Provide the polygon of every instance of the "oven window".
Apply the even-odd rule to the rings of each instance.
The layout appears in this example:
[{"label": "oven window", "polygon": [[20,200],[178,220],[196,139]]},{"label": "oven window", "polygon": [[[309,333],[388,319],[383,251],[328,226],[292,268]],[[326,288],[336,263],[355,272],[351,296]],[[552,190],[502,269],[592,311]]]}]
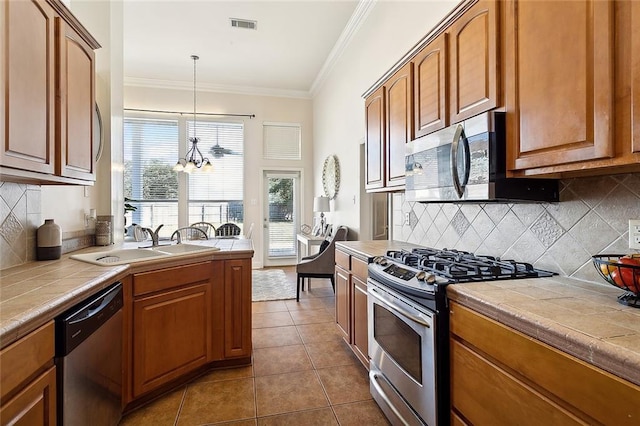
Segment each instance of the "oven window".
[{"label": "oven window", "polygon": [[374,337],[376,341],[389,356],[418,383],[422,384],[421,341],[421,337],[409,326],[390,311],[379,305],[374,303]]}]

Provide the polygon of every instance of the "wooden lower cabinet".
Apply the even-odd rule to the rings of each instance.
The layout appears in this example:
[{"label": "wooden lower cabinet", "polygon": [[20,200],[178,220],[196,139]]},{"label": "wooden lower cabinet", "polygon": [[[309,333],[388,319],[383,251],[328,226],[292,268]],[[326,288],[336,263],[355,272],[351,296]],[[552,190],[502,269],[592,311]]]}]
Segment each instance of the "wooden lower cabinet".
[{"label": "wooden lower cabinet", "polygon": [[450,357],[452,424],[481,425],[549,425],[602,424],[628,425],[637,424],[640,417],[640,387],[604,371],[473,311],[455,302],[450,302]]},{"label": "wooden lower cabinet", "polygon": [[369,365],[368,344],[367,286],[366,282],[368,275],[367,262],[336,248],[336,270],[335,275],[336,297],[336,322],[345,340],[350,346],[353,352],[367,369]]},{"label": "wooden lower cabinet", "polygon": [[246,259],[225,261],[224,270],[224,358],[251,357],[251,290],[251,259]]},{"label": "wooden lower cabinet", "polygon": [[56,370],[53,360],[55,354],[54,349],[54,322],[51,321],[0,351],[0,425],[22,425],[27,426],[56,425]]},{"label": "wooden lower cabinet", "polygon": [[22,389],[23,390],[0,408],[0,425],[32,426],[47,425],[56,425],[56,367],[51,367],[45,372]]},{"label": "wooden lower cabinet", "polygon": [[208,282],[141,298],[133,301],[133,355],[133,389],[134,397],[141,395],[177,378],[190,371],[207,363],[211,347],[211,296]]},{"label": "wooden lower cabinet", "polygon": [[368,326],[367,303],[367,283],[354,275],[351,276],[352,287],[352,304],[351,308],[352,314],[352,349],[361,362],[367,366],[369,365],[368,346]]},{"label": "wooden lower cabinet", "polygon": [[125,356],[125,405],[181,378],[190,373],[216,362],[251,362],[251,259],[235,259],[202,262],[147,272],[133,274],[131,292],[125,292],[125,348],[129,348]]},{"label": "wooden lower cabinet", "polygon": [[336,310],[335,312],[336,322],[345,340],[349,341],[350,329],[350,285],[349,272],[338,266],[336,266],[335,279],[335,296]]}]

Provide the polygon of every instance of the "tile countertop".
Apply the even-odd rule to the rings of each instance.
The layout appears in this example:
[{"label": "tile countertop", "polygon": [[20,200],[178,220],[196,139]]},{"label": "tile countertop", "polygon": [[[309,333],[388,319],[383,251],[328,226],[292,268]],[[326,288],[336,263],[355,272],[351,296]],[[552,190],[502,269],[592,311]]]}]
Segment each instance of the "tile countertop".
[{"label": "tile countertop", "polygon": [[[605,283],[597,284],[564,277],[547,278],[495,281],[480,283],[466,283],[447,286],[447,296],[451,299],[514,329],[640,386],[640,309],[626,306],[617,302],[617,297],[625,292]],[[395,241],[348,241],[335,243],[338,248],[365,259],[370,259],[393,249],[410,249],[416,245]]]},{"label": "tile countertop", "polygon": [[640,386],[640,309],[626,306],[617,302],[617,297],[624,292],[607,284],[600,285],[569,278],[556,276],[548,278],[528,279],[456,284],[447,286],[448,298],[527,335]]},{"label": "tile countertop", "polygon": [[336,242],[336,247],[348,253],[369,261],[374,257],[382,255],[385,255],[388,250],[400,250],[404,249],[409,251],[413,248],[419,248],[421,246],[405,242],[390,240],[371,240],[367,241],[340,241]]},{"label": "tile countertop", "polygon": [[72,259],[69,255],[123,248],[136,248],[142,243],[125,243],[118,246],[92,247],[64,255],[58,260],[32,262],[0,271],[0,349],[29,333],[87,297],[134,272],[167,267],[198,261],[217,259],[249,258],[253,256],[253,247],[251,239],[211,239],[200,243],[219,247],[219,251],[203,253],[194,253],[175,257],[171,259],[164,258],[127,265],[111,266],[99,266]]}]

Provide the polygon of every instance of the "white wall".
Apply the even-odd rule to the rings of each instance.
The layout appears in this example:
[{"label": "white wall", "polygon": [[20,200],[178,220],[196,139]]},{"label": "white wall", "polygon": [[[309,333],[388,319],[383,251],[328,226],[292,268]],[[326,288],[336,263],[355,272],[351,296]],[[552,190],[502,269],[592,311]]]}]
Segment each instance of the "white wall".
[{"label": "white wall", "polygon": [[[255,119],[243,118],[245,133],[245,173],[244,178],[245,210],[244,219],[246,226],[253,222],[254,226],[253,237],[255,253],[253,262],[255,267],[263,266],[262,208],[263,204],[262,183],[262,170],[269,169],[281,170],[287,168],[302,170],[302,223],[311,223],[313,195],[312,163],[313,125],[312,102],[308,99],[285,98],[215,93],[197,90],[197,113],[255,114]],[[302,139],[302,161],[264,160],[262,146],[263,140],[262,127],[264,122],[301,123]],[[125,108],[193,112],[193,91],[172,89],[125,86]],[[185,57],[185,66],[190,67],[189,59]]]},{"label": "white wall", "polygon": [[[424,1],[378,1],[316,95],[313,100],[314,122],[314,193],[322,193],[321,175],[323,162],[327,155],[336,154],[341,164],[341,185],[337,198],[332,203],[332,210],[328,217],[329,223],[345,225],[355,232],[348,237],[354,240],[360,233],[360,204],[366,205],[360,198],[360,182],[364,179],[359,160],[360,152],[359,145],[364,139],[364,102],[362,94],[429,32],[459,2],[455,0]],[[366,239],[367,232],[361,232]]]}]

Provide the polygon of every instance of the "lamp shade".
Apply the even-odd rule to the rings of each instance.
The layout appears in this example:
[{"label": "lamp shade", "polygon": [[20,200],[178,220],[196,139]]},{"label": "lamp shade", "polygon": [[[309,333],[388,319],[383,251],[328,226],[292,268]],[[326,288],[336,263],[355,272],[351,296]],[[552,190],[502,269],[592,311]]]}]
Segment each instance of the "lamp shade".
[{"label": "lamp shade", "polygon": [[329,200],[329,198],[325,196],[318,196],[314,198],[313,212],[326,212],[330,211]]}]

